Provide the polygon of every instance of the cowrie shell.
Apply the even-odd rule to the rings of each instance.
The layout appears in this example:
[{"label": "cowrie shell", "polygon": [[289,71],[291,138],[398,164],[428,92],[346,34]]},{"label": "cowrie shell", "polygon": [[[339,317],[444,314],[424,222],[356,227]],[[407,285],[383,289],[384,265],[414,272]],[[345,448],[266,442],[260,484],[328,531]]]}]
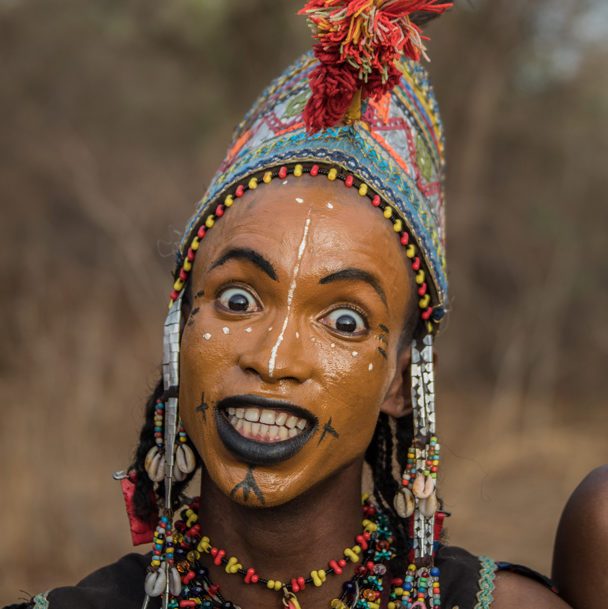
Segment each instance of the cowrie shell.
[{"label": "cowrie shell", "polygon": [[175,567],[171,567],[169,574],[169,590],[172,596],[177,596],[181,593],[182,585],[181,579],[179,573]]},{"label": "cowrie shell", "polygon": [[193,472],[196,466],[196,460],[192,450],[189,445],[181,443],[183,444],[179,444],[176,450],[176,464],[178,469],[182,472],[186,474]]},{"label": "cowrie shell", "polygon": [[158,570],[149,572],[145,578],[144,589],[147,595],[151,597],[158,597],[165,591],[166,585],[166,575],[164,570],[162,567]]},{"label": "cowrie shell", "polygon": [[404,488],[396,493],[393,502],[396,513],[402,518],[407,518],[411,516],[414,511],[415,505],[415,501],[412,492],[408,489]]},{"label": "cowrie shell", "polygon": [[160,482],[164,479],[165,473],[165,459],[164,454],[161,454],[160,451],[152,458],[149,469],[147,468],[146,470],[150,479],[154,482]]},{"label": "cowrie shell", "polygon": [[429,497],[421,501],[419,505],[420,511],[425,518],[430,518],[434,515],[437,510],[438,504],[436,494],[432,493]]}]

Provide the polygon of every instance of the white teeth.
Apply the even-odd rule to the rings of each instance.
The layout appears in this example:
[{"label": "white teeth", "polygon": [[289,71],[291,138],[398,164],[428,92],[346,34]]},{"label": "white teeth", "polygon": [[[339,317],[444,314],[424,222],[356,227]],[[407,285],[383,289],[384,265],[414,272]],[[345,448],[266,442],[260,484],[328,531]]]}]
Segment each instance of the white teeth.
[{"label": "white teeth", "polygon": [[291,429],[290,429],[288,433],[288,437],[291,438],[295,437],[299,433],[297,429],[295,428]]},{"label": "white teeth", "polygon": [[288,430],[286,427],[282,426],[280,427],[279,428],[279,439],[280,441],[287,440],[289,436],[288,435]]},{"label": "white teeth", "polygon": [[260,423],[256,422],[251,424],[251,433],[254,435],[258,435],[260,431],[260,427],[261,427]]},{"label": "white teeth", "polygon": [[245,418],[247,421],[256,422],[259,420],[259,409],[249,408],[245,411]]},{"label": "white teeth", "polygon": [[232,416],[236,414],[236,410],[235,408],[229,407],[227,410],[229,415]]},{"label": "white teeth", "polygon": [[275,412],[268,410],[263,410],[260,417],[260,422],[265,424],[274,425],[275,423]]},{"label": "white teeth", "polygon": [[286,421],[288,416],[286,413],[282,412],[276,416],[275,423],[277,425],[282,426],[284,425]]},{"label": "white teeth", "polygon": [[297,424],[297,428],[301,430],[303,430],[306,426],[307,423],[305,419],[300,419]]},{"label": "white teeth", "polygon": [[243,430],[245,422],[243,419],[238,419],[235,427],[237,431],[241,432]]},{"label": "white teeth", "polygon": [[265,437],[269,435],[270,428],[268,425],[264,424],[260,424],[260,428],[259,432],[262,437]]},{"label": "white teeth", "polygon": [[234,426],[232,427],[236,427],[239,421],[239,419],[235,416],[234,416],[230,418],[230,423]]},{"label": "white teeth", "polygon": [[250,436],[252,433],[252,423],[251,423],[247,421],[243,421],[242,432],[245,436],[246,435]]},{"label": "white teeth", "polygon": [[291,416],[287,419],[286,424],[286,426],[290,429],[292,429],[296,427],[298,420],[295,416]]},{"label": "white teeth", "polygon": [[244,418],[245,409],[243,408],[236,408],[236,416],[241,419]]}]

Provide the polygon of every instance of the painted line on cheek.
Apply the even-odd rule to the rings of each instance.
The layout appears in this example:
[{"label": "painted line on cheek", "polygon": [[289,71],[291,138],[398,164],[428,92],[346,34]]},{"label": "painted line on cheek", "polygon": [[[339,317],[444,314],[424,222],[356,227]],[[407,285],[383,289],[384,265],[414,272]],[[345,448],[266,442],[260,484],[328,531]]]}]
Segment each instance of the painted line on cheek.
[{"label": "painted line on cheek", "polygon": [[311,211],[309,209],[304,228],[303,236],[299,246],[297,259],[289,289],[287,299],[287,312],[280,332],[272,349],[268,365],[269,376],[272,377],[274,372],[278,350],[284,338],[285,331],[287,327],[289,320],[292,303],[297,283],[301,261],[303,257],[306,246],[309,229],[311,221]]},{"label": "painted line on cheek", "polygon": [[386,351],[380,347],[377,348],[377,349],[380,354],[385,358],[383,359],[388,359]]}]

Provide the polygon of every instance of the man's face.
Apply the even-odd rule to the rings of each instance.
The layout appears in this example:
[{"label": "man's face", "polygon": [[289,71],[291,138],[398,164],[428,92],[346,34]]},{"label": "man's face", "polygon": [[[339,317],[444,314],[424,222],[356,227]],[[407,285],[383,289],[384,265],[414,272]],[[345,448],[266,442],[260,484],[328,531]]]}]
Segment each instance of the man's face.
[{"label": "man's face", "polygon": [[209,476],[221,490],[241,504],[274,506],[286,503],[364,456],[395,375],[399,375],[396,353],[411,293],[406,259],[387,219],[354,190],[320,178],[303,177],[262,185],[236,201],[201,243],[192,275],[192,307],[182,335],[180,369],[180,412],[187,432],[203,460]]}]

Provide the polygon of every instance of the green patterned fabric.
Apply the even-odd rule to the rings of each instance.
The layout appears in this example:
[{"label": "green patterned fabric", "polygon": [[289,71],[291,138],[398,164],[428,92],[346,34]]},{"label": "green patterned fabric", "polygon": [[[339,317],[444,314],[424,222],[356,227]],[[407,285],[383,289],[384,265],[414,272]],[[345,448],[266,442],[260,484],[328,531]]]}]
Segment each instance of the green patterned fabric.
[{"label": "green patterned fabric", "polygon": [[495,587],[495,576],[497,567],[495,562],[491,558],[484,556],[479,556],[479,562],[481,566],[479,573],[477,600],[477,602],[474,609],[490,609],[493,601],[493,595]]}]

